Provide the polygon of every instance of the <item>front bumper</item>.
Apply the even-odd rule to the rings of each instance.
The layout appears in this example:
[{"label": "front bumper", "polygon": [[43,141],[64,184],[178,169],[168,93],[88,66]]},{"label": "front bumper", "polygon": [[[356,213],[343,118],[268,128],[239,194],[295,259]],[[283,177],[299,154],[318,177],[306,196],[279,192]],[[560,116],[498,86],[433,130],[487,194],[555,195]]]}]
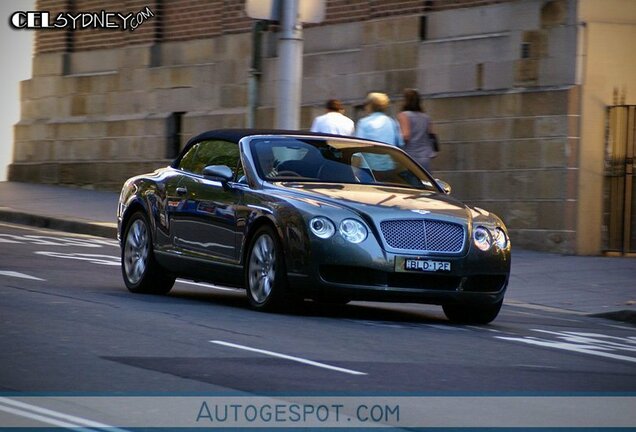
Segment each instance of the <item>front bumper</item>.
[{"label": "front bumper", "polygon": [[[510,249],[492,249],[487,252],[480,251],[470,245],[461,254],[447,255],[439,254],[421,255],[386,252],[371,238],[359,245],[353,245],[337,237],[332,239],[312,241],[312,252],[302,271],[289,271],[289,280],[292,287],[311,297],[334,296],[355,300],[414,302],[434,304],[463,303],[493,304],[503,299],[508,283],[510,271]],[[450,263],[450,271],[407,271],[404,267],[404,259],[415,258]]]}]

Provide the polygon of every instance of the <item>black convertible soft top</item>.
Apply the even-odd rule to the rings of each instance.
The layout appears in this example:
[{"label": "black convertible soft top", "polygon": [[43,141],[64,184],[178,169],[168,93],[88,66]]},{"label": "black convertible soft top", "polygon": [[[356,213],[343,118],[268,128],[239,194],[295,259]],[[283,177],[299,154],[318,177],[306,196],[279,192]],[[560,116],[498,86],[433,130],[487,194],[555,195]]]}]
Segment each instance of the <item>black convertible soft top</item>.
[{"label": "black convertible soft top", "polygon": [[[207,131],[193,137],[187,142],[186,147],[198,142],[209,140],[222,140],[230,142],[237,143],[243,138],[247,136],[260,135],[298,135],[324,137],[342,137],[338,135],[319,133],[297,130],[263,129],[220,129]],[[350,139],[355,137],[346,137]]]}]

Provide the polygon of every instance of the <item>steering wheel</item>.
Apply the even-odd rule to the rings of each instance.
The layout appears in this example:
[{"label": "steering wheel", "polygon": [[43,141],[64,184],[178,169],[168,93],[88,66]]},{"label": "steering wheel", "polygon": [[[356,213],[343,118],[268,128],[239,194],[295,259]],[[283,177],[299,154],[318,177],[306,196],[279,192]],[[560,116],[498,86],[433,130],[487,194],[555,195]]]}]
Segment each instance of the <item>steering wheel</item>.
[{"label": "steering wheel", "polygon": [[278,171],[276,177],[302,177],[300,174],[294,171],[290,170],[288,170]]}]

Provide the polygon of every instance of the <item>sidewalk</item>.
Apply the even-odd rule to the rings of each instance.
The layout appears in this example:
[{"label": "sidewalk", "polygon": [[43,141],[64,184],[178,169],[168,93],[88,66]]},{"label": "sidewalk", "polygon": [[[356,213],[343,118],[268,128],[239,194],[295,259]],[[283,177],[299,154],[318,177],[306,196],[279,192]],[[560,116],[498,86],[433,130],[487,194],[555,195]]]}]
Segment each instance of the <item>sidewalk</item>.
[{"label": "sidewalk", "polygon": [[[556,309],[576,314],[595,315],[636,324],[636,258],[567,256],[556,254],[515,249],[513,245],[511,278],[505,303],[544,310]],[[43,227],[64,231],[116,238],[116,210],[118,198],[118,193],[60,187],[47,185],[9,182],[0,182],[0,221]]]}]

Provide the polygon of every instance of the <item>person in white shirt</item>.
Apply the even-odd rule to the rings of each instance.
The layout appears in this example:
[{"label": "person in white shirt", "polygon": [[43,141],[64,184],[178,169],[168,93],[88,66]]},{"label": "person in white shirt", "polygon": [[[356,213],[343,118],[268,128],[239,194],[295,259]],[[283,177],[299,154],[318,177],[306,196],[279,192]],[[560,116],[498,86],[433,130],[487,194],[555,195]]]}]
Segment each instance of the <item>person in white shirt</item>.
[{"label": "person in white shirt", "polygon": [[329,99],[326,104],[326,113],[315,118],[310,129],[313,132],[327,133],[331,134],[349,136],[353,135],[355,128],[354,122],[349,118],[343,114],[344,110],[342,103],[336,99]]}]

